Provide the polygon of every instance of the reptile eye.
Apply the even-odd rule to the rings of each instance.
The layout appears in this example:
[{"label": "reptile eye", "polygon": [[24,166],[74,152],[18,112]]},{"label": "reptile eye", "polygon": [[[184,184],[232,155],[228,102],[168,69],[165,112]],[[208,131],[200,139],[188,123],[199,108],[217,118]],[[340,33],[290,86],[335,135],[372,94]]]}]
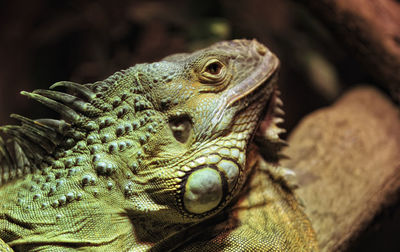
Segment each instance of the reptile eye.
[{"label": "reptile eye", "polygon": [[192,122],[188,116],[184,115],[185,116],[180,116],[172,117],[169,121],[169,126],[173,134],[173,135],[178,142],[185,143],[189,140],[191,133],[192,126]]},{"label": "reptile eye", "polygon": [[211,83],[215,84],[218,83],[222,83],[226,76],[227,71],[226,70],[226,66],[220,61],[216,59],[212,59],[207,61],[203,68],[201,72],[200,79],[205,83]]},{"label": "reptile eye", "polygon": [[214,75],[218,75],[220,73],[223,66],[222,65],[220,62],[213,62],[209,64],[206,67],[205,71],[209,73]]}]

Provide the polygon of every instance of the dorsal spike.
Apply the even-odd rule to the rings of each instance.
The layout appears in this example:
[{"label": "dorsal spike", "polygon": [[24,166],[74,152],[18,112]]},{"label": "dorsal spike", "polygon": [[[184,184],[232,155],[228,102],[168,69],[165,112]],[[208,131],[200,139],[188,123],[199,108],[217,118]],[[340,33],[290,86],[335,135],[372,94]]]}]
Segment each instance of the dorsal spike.
[{"label": "dorsal spike", "polygon": [[52,90],[36,90],[32,92],[28,92],[22,91],[21,94],[37,101],[42,104],[59,113],[63,119],[62,120],[48,119],[39,119],[35,120],[16,114],[12,114],[11,117],[19,121],[21,125],[8,125],[0,127],[0,186],[5,183],[11,180],[32,172],[48,164],[61,142],[68,136],[75,137],[80,136],[77,128],[84,126],[83,122],[87,117],[96,116],[104,112],[96,107],[90,102],[102,103],[96,99],[96,95],[89,87],[70,82],[60,82],[53,85],[51,88],[62,87],[66,88],[68,93]]},{"label": "dorsal spike", "polygon": [[5,145],[4,144],[4,148],[8,154],[8,155],[10,159],[10,164],[8,168],[8,175],[7,173],[8,180],[11,180],[18,177],[21,173],[22,172],[18,173],[18,170],[15,155],[14,150],[13,141],[9,139],[7,139],[7,141]]},{"label": "dorsal spike", "polygon": [[15,119],[21,122],[22,126],[28,127],[37,133],[51,141],[55,144],[57,144],[58,143],[57,138],[57,133],[54,128],[52,128],[42,124],[40,124],[31,119],[22,116],[17,114],[11,114],[10,117]]},{"label": "dorsal spike", "polygon": [[28,173],[29,167],[30,167],[30,163],[23,150],[20,145],[17,141],[14,141],[14,151],[16,163],[16,166],[18,170],[21,170],[21,173],[24,174]]},{"label": "dorsal spike", "polygon": [[[32,139],[32,140],[39,141],[38,144],[43,145],[45,149],[51,152],[53,151],[54,147],[58,145],[60,141],[60,140],[57,136],[54,131],[52,132],[44,131],[37,127],[34,127],[37,125],[30,125],[24,124],[21,129],[24,134],[30,134]],[[53,133],[54,135],[51,134]]]},{"label": "dorsal spike", "polygon": [[257,136],[254,141],[260,148],[260,152],[264,158],[264,159],[272,162],[276,162],[283,157],[280,152],[283,147],[287,146],[287,142],[279,136],[287,131],[283,128],[279,127],[279,124],[283,123],[284,119],[280,116],[284,116],[284,112],[281,108],[283,105],[283,103],[279,96],[281,91],[275,89],[269,105],[272,112],[270,116],[263,121]]},{"label": "dorsal spike", "polygon": [[[43,160],[44,152],[42,148],[36,144],[32,142],[27,139],[22,139],[18,136],[14,136],[13,142],[14,141],[18,142],[21,147],[29,160],[31,160],[31,163],[37,165],[41,163]],[[31,170],[36,169],[36,166],[34,166],[30,168],[33,169]]]},{"label": "dorsal spike", "polygon": [[15,169],[16,173],[16,177],[21,177],[23,173],[24,162],[22,157],[20,151],[19,145],[14,141],[12,146],[14,155],[13,154],[14,160]]},{"label": "dorsal spike", "polygon": [[101,114],[102,110],[99,109],[77,97],[73,95],[61,92],[51,90],[47,90],[39,89],[38,90],[34,90],[32,93],[41,95],[50,99],[58,101],[63,103],[67,105],[74,110],[76,110],[90,117],[97,116]]},{"label": "dorsal spike", "polygon": [[13,168],[12,158],[11,158],[5,143],[2,137],[0,135],[0,186],[10,180],[11,173],[10,175],[10,173]]},{"label": "dorsal spike", "polygon": [[276,106],[274,110],[274,114],[277,116],[281,116],[285,115],[285,112],[278,106]]},{"label": "dorsal spike", "polygon": [[61,116],[67,120],[68,122],[73,123],[79,122],[81,119],[81,117],[77,112],[65,105],[53,100],[38,94],[22,91],[21,94],[26,96],[32,99],[37,101],[42,104],[57,112],[61,114]]},{"label": "dorsal spike", "polygon": [[44,129],[42,130],[47,130],[54,131],[54,129],[49,127],[45,125],[42,125],[35,123],[35,121],[31,119],[18,114],[11,114],[10,117],[17,120],[23,124],[31,125],[32,126],[36,126],[42,128]]},{"label": "dorsal spike", "polygon": [[283,106],[283,102],[281,98],[277,95],[276,98],[275,102],[277,106],[282,107]]},{"label": "dorsal spike", "polygon": [[54,100],[62,102],[66,104],[71,104],[76,101],[80,100],[83,101],[81,99],[75,96],[70,94],[57,91],[42,89],[37,89],[32,92],[34,94],[38,94],[51,99]]},{"label": "dorsal spike", "polygon": [[87,99],[89,101],[93,100],[96,96],[96,94],[90,89],[84,85],[68,81],[60,81],[50,86],[50,89],[54,89],[58,87],[64,87],[76,93],[81,95]]},{"label": "dorsal spike", "polygon": [[39,146],[48,153],[52,153],[54,149],[55,145],[51,142],[44,136],[40,134],[33,128],[29,128],[29,126],[24,127],[22,126],[8,125],[0,128],[0,132],[1,131],[8,135],[11,135],[20,139],[28,140],[38,146]]},{"label": "dorsal spike", "polygon": [[[18,132],[15,131],[10,134],[13,137],[8,139],[6,143],[0,135],[0,186],[5,183],[9,181],[22,176],[25,174],[30,173],[34,170],[37,169],[37,165],[43,162],[43,156],[39,153],[43,153],[43,149],[39,148],[26,137],[21,136]],[[0,127],[1,131],[4,127]]]},{"label": "dorsal spike", "polygon": [[63,135],[65,135],[67,131],[71,128],[71,125],[63,120],[52,119],[46,118],[42,118],[44,119],[37,119],[33,122],[35,122],[35,124],[46,126],[49,127],[53,129],[57,132]]}]

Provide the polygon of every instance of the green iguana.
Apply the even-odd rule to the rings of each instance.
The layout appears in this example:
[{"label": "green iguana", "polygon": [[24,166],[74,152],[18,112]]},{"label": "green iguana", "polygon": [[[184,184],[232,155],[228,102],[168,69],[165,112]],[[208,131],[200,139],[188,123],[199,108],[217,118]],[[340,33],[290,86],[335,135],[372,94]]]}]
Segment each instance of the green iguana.
[{"label": "green iguana", "polygon": [[71,250],[118,251],[318,251],[317,245],[311,225],[284,179],[290,172],[278,167],[279,150],[284,142],[277,136],[283,131],[276,125],[281,122],[281,103],[276,85],[279,59],[263,45],[254,40],[235,40],[221,42],[190,54],[176,54],[150,64],[139,64],[116,73],[105,80],[85,85],[64,81],[52,85],[49,90],[38,90],[20,93],[60,113],[62,119],[30,119],[17,115],[12,115],[21,125],[0,126],[0,248],[19,251],[67,251]]}]

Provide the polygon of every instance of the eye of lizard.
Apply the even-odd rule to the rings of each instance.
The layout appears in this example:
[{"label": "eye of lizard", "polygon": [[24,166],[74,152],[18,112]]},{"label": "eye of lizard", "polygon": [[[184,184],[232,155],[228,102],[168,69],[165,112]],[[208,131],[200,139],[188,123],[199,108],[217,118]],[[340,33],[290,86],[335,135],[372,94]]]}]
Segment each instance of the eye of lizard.
[{"label": "eye of lizard", "polygon": [[202,69],[199,76],[202,81],[209,84],[221,84],[226,79],[227,75],[226,66],[219,60],[214,58],[209,60],[208,60]]},{"label": "eye of lizard", "polygon": [[211,63],[207,65],[205,70],[206,72],[211,74],[213,75],[217,75],[222,71],[220,70],[224,67],[223,66],[220,62],[214,61],[216,62],[211,62]]}]

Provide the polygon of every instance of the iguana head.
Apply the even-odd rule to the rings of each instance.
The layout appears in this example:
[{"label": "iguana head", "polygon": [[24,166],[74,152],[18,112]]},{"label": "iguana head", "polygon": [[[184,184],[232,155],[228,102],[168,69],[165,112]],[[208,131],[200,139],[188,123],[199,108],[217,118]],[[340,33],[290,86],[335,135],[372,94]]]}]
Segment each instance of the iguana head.
[{"label": "iguana head", "polygon": [[[85,85],[69,82],[60,82],[53,85],[50,89],[63,88],[68,91],[40,90],[24,94],[59,112],[64,120],[43,119],[33,120],[14,115],[21,122],[22,126],[3,126],[0,131],[9,137],[6,144],[0,139],[0,185],[26,173],[40,173],[48,180],[32,179],[32,183],[43,191],[45,206],[63,207],[76,201],[94,197],[117,205],[132,215],[144,215],[177,223],[197,221],[215,214],[225,207],[240,191],[252,166],[245,160],[249,153],[249,146],[261,119],[265,115],[271,120],[271,108],[275,94],[275,78],[279,62],[276,56],[255,40],[234,40],[217,43],[205,49],[188,54],[176,54],[151,64],[140,64],[116,73],[105,80]],[[69,192],[57,188],[60,179],[68,183]],[[61,200],[61,204],[52,204]]]},{"label": "iguana head", "polygon": [[146,180],[146,187],[153,200],[167,205],[189,219],[198,219],[211,215],[226,206],[232,198],[238,194],[249,172],[249,166],[245,164],[249,144],[261,118],[268,110],[267,101],[273,96],[275,88],[275,76],[279,63],[277,57],[261,44],[254,40],[234,40],[215,44],[205,49],[189,54],[178,54],[170,56],[156,63],[137,66],[143,74],[137,78],[149,95],[149,99],[159,114],[163,122],[147,143],[148,153],[143,165],[136,174]]}]

